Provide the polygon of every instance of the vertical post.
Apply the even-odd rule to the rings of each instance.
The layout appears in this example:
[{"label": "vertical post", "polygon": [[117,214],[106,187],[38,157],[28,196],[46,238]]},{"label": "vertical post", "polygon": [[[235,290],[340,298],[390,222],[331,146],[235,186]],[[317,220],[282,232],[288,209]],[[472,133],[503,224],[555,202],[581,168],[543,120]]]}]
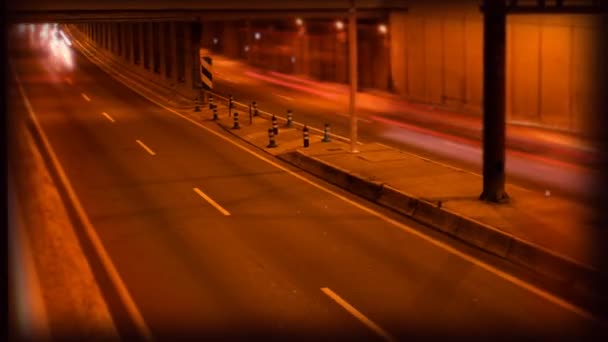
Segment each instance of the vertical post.
[{"label": "vertical post", "polygon": [[158,23],[159,41],[159,59],[160,65],[159,72],[162,79],[165,79],[167,76],[167,47],[166,40],[167,42],[166,35],[166,23],[160,22]]},{"label": "vertical post", "polygon": [[146,38],[148,57],[149,55],[148,62],[148,67],[149,71],[153,74],[155,73],[155,65],[154,32],[154,24],[153,22],[149,22],[146,26],[147,33]]},{"label": "vertical post", "polygon": [[137,38],[136,33],[136,24],[132,23],[127,23],[129,38],[128,40],[129,44],[130,56],[130,60],[133,65],[137,64],[136,63],[138,50],[136,48],[136,42]]},{"label": "vertical post", "polygon": [[192,37],[192,23],[186,22],[183,27],[184,47],[184,81],[186,85],[188,90],[194,89],[194,80],[193,76],[194,72],[194,53]]},{"label": "vertical post", "polygon": [[483,81],[483,193],[479,196],[481,200],[498,203],[508,202],[508,196],[505,190],[505,133],[506,129],[505,118],[505,96],[506,20],[506,7],[505,0],[484,0],[482,9],[484,17],[483,56]]},{"label": "vertical post", "polygon": [[177,82],[179,76],[178,69],[177,64],[178,66],[177,57],[177,35],[176,22],[171,21],[169,24],[168,52],[170,53],[168,55],[169,59],[168,63],[169,69],[169,75],[173,80]]},{"label": "vertical post", "polygon": [[139,23],[138,26],[138,34],[139,50],[140,54],[139,55],[140,67],[145,70],[146,68],[146,60],[145,37],[145,23]]},{"label": "vertical post", "polygon": [[129,61],[130,57],[129,52],[130,52],[129,45],[130,41],[129,40],[129,24],[127,23],[122,23],[121,26],[121,32],[122,40],[121,38],[122,48],[122,55],[125,60]]},{"label": "vertical post", "polygon": [[351,152],[354,153],[358,152],[357,145],[357,127],[356,106],[357,76],[357,30],[356,15],[355,0],[350,0],[349,19],[349,34],[348,38],[349,42],[349,62],[350,94],[349,112],[350,116],[350,128]]}]

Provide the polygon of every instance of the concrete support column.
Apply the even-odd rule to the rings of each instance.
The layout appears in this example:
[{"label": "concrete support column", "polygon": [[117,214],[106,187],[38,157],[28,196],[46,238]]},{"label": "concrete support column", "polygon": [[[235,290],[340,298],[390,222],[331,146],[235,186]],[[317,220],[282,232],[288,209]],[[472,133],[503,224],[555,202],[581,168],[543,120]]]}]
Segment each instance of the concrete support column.
[{"label": "concrete support column", "polygon": [[147,58],[145,46],[145,23],[138,23],[138,36],[139,58],[139,64],[141,68],[145,70],[146,68],[146,60]]},{"label": "concrete support column", "polygon": [[159,61],[160,65],[158,70],[162,80],[163,79],[167,78],[167,55],[168,49],[166,36],[167,26],[165,22],[161,22],[157,24],[158,30],[159,52]]},{"label": "concrete support column", "polygon": [[484,9],[483,56],[483,168],[483,191],[480,197],[481,200],[500,203],[508,201],[508,196],[505,190],[505,149],[506,127],[505,106],[506,88],[506,4],[505,0],[485,0],[483,4]]},{"label": "concrete support column", "polygon": [[167,63],[168,69],[168,77],[177,82],[179,78],[177,54],[177,26],[176,22],[169,22],[168,47],[168,56],[167,54],[168,59]]},{"label": "concrete support column", "polygon": [[148,57],[147,62],[148,62],[147,66],[149,71],[154,74],[155,57],[154,48],[154,30],[153,23],[151,23],[151,22],[146,24],[146,43],[147,45],[146,50]]},{"label": "concrete support column", "polygon": [[183,23],[183,30],[184,58],[184,82],[188,89],[194,88],[193,78],[194,68],[193,52],[192,29],[192,23]]},{"label": "concrete support column", "polygon": [[128,41],[128,24],[126,23],[122,23],[118,25],[120,25],[121,35],[121,45],[122,57],[126,60],[128,61],[130,57],[129,58]]},{"label": "concrete support column", "polygon": [[107,23],[103,23],[105,24],[102,24],[103,28],[103,45],[104,49],[109,50],[109,45],[110,37],[109,26]]},{"label": "concrete support column", "polygon": [[116,44],[115,42],[116,55],[122,57],[123,53],[122,44],[121,27],[121,23],[115,23],[113,24],[115,33],[114,35]]},{"label": "concrete support column", "polygon": [[126,23],[127,29],[127,41],[129,53],[129,59],[131,63],[131,64],[135,65],[136,63],[137,54],[136,49],[136,43],[135,28],[134,30],[135,24],[131,23]]},{"label": "concrete support column", "polygon": [[100,30],[101,46],[103,49],[107,49],[107,44],[106,46],[107,38],[107,26],[105,23],[101,23],[103,24],[100,24]]},{"label": "concrete support column", "polygon": [[108,46],[109,50],[112,54],[116,54],[116,38],[115,40],[116,25],[113,23],[108,23],[108,31],[109,37]]}]

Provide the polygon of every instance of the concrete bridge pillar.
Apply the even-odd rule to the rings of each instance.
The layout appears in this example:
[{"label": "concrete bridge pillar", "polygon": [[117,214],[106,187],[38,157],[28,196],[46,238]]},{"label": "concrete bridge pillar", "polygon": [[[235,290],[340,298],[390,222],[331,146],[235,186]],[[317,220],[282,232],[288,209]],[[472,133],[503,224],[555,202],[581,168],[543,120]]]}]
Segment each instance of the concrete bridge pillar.
[{"label": "concrete bridge pillar", "polygon": [[103,25],[104,39],[104,48],[108,51],[110,51],[110,26],[108,23],[104,23]]},{"label": "concrete bridge pillar", "polygon": [[116,55],[122,57],[124,52],[123,53],[122,42],[122,33],[121,35],[122,28],[122,24],[120,23],[115,23],[114,25],[115,29],[115,33],[116,49]]},{"label": "concrete bridge pillar", "polygon": [[128,30],[127,28],[129,46],[130,56],[130,60],[133,65],[137,65],[138,56],[137,43],[137,39],[136,32],[137,32],[135,23],[127,23]]},{"label": "concrete bridge pillar", "polygon": [[172,79],[177,82],[179,78],[178,65],[177,36],[177,26],[176,22],[169,22],[168,47],[168,59],[167,63],[168,69],[168,77]]},{"label": "concrete bridge pillar", "polygon": [[120,35],[121,33],[121,44],[122,56],[125,60],[129,61],[130,60],[129,49],[129,31],[128,33],[129,24],[127,23],[122,23],[118,25],[120,25],[121,30]]},{"label": "concrete bridge pillar", "polygon": [[145,28],[146,51],[147,59],[147,69],[152,73],[154,73],[155,58],[154,47],[153,23],[146,23]]},{"label": "concrete bridge pillar", "polygon": [[138,23],[138,36],[139,60],[139,64],[141,68],[145,70],[146,68],[146,63],[147,55],[146,57],[145,30],[145,23]]},{"label": "concrete bridge pillar", "polygon": [[192,29],[193,26],[192,23],[183,23],[183,33],[184,55],[184,82],[189,89],[194,88],[193,77],[194,67],[193,52]]},{"label": "concrete bridge pillar", "polygon": [[116,23],[111,23],[109,24],[110,28],[110,42],[111,52],[115,55],[119,55],[119,51],[118,28],[118,24]]},{"label": "concrete bridge pillar", "polygon": [[158,31],[159,53],[159,73],[162,79],[167,78],[167,57],[169,45],[168,47],[167,42],[167,24],[163,22],[157,23]]}]

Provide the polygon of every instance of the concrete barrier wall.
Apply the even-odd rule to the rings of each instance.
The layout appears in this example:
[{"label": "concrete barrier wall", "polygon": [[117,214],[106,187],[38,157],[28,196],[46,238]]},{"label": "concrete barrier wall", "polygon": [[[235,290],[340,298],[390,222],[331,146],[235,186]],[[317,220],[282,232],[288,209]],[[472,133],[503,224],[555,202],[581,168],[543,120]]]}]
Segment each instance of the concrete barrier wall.
[{"label": "concrete barrier wall", "polygon": [[[585,120],[591,116],[592,100],[593,68],[593,42],[599,31],[597,17],[581,15],[510,15],[507,22],[507,116],[513,122],[526,122],[576,132],[585,131]],[[412,3],[407,13],[391,12],[390,21],[391,43],[391,72],[395,92],[415,101],[440,105],[447,108],[481,114],[482,96],[482,18],[477,1],[462,2],[440,11],[437,6]]]}]

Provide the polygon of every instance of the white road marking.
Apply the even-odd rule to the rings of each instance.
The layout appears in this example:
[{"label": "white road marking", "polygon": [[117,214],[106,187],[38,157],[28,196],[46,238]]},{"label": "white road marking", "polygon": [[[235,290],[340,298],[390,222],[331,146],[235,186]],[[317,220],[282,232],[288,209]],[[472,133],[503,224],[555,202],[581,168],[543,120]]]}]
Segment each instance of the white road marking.
[{"label": "white road marking", "polygon": [[325,287],[320,290],[336,302],[348,312],[369,328],[388,341],[398,341],[396,339],[384,330],[374,322],[368,318],[355,308],[339,296],[329,288]]},{"label": "white road marking", "polygon": [[11,63],[11,68],[17,82],[18,88],[31,119],[36,129],[40,134],[42,142],[48,151],[52,163],[57,171],[60,181],[64,184],[70,200],[75,206],[76,212],[83,224],[85,232],[92,243],[93,247],[103,266],[107,272],[111,282],[142,337],[149,341],[152,340],[152,335],[140,312],[123,281],[110,258],[79,200],[47,137],[40,124],[22,85],[12,62]]},{"label": "white road marking", "polygon": [[213,206],[219,211],[226,216],[230,216],[230,213],[216,202],[204,193],[198,188],[197,189],[196,187],[192,189],[200,196]]},{"label": "white road marking", "polygon": [[145,94],[141,91],[135,90],[151,102],[168,111],[220,138],[277,168],[293,176],[362,210],[385,221],[386,222],[400,229],[465,260],[500,278],[528,291],[562,308],[589,320],[599,321],[598,319],[590,313],[583,309],[540,288],[525,282],[494,267],[457,250],[443,242],[434,239],[398,221],[392,219],[363,205],[353,201],[286,168],[278,164],[219,133],[168,107]]},{"label": "white road marking", "polygon": [[116,121],[110,116],[110,115],[105,112],[102,112],[102,116],[103,114],[109,121],[114,122]]},{"label": "white road marking", "polygon": [[73,83],[72,79],[70,77],[66,77],[65,80],[68,84],[72,85]]},{"label": "white road marking", "polygon": [[81,95],[85,100],[90,102],[91,100],[85,93],[81,93]]},{"label": "white road marking", "polygon": [[283,95],[279,94],[274,94],[279,97],[280,97],[289,101],[293,101],[294,99],[288,96]]},{"label": "white road marking", "polygon": [[143,148],[151,155],[153,156],[157,154],[147,146],[141,141],[140,140],[136,140],[137,143]]}]

